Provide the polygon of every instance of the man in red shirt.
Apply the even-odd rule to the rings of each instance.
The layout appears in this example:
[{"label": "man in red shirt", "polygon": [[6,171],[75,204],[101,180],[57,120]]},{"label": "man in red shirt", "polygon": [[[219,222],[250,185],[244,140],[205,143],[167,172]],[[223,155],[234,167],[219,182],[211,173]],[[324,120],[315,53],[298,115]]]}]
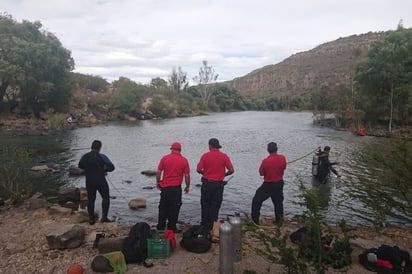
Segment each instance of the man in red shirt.
[{"label": "man in red shirt", "polygon": [[181,155],[181,144],[176,142],[171,145],[171,153],[162,157],[158,165],[158,169],[156,175],[156,186],[161,192],[160,197],[157,230],[165,230],[167,220],[167,229],[172,230],[175,232],[179,232],[176,226],[182,202],[182,190],[181,185],[184,177],[186,186],[184,190],[186,194],[189,192],[190,182],[190,170],[188,160]]},{"label": "man in red shirt", "polygon": [[209,141],[209,152],[204,153],[201,157],[199,162],[197,165],[197,172],[202,174],[201,201],[201,225],[205,226],[208,230],[212,229],[213,222],[218,220],[219,212],[223,198],[224,184],[224,177],[234,173],[234,169],[230,159],[227,155],[219,150],[221,147],[217,138],[211,138]]},{"label": "man in red shirt", "polygon": [[254,197],[252,201],[252,218],[255,223],[259,225],[260,210],[263,202],[270,197],[274,206],[275,211],[276,223],[281,225],[283,218],[283,185],[284,187],[283,175],[286,168],[286,160],[285,156],[277,153],[278,148],[276,143],[270,142],[267,147],[267,151],[269,152],[269,156],[263,160],[260,166],[259,171],[260,176],[263,176],[264,183],[257,189]]}]

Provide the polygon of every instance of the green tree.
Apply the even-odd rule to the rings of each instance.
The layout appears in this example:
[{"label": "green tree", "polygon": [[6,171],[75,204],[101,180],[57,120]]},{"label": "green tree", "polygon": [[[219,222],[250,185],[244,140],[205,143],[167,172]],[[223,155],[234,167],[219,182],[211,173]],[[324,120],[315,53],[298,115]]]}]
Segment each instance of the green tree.
[{"label": "green tree", "polygon": [[3,14],[0,17],[0,79],[1,83],[0,88],[0,110],[4,111],[4,104],[3,100],[8,88],[17,90],[23,107],[31,109],[37,117],[40,112],[52,108],[58,110],[66,107],[70,96],[70,72],[74,67],[74,62],[69,51],[63,47],[57,37],[51,33],[41,30],[42,26],[40,22],[34,22],[24,21],[21,23],[16,22],[11,16]]},{"label": "green tree", "polygon": [[173,68],[168,80],[169,82],[170,88],[171,86],[172,91],[177,93],[181,91],[182,89],[183,91],[186,90],[188,88],[187,73],[182,70],[181,67],[178,67],[178,69]]},{"label": "green tree", "polygon": [[383,41],[375,43],[368,54],[368,59],[357,67],[356,79],[362,91],[370,102],[373,102],[366,111],[376,110],[380,106],[382,106],[383,116],[379,114],[379,118],[388,122],[388,132],[392,133],[392,126],[395,112],[404,109],[410,100],[412,80],[412,29],[404,29],[400,25],[398,30],[390,32]]},{"label": "green tree", "polygon": [[155,78],[154,77],[151,81],[150,86],[154,88],[159,90],[166,89],[168,85],[168,82],[163,79],[159,77]]},{"label": "green tree", "polygon": [[90,75],[78,73],[71,73],[72,80],[72,84],[73,88],[82,88],[100,92],[105,91],[109,84],[105,79],[99,76]]},{"label": "green tree", "polygon": [[140,113],[141,108],[144,96],[148,92],[148,88],[146,86],[137,84],[137,83],[125,77],[120,77],[119,80],[113,81],[113,94],[111,106],[114,110],[132,115],[136,115]]},{"label": "green tree", "polygon": [[216,81],[218,77],[218,74],[216,74],[214,69],[211,65],[210,67],[205,59],[203,62],[202,60],[202,67],[200,67],[198,75],[193,78],[194,81],[198,83],[200,96],[205,106],[207,107],[212,94],[211,90],[210,89],[210,84]]}]

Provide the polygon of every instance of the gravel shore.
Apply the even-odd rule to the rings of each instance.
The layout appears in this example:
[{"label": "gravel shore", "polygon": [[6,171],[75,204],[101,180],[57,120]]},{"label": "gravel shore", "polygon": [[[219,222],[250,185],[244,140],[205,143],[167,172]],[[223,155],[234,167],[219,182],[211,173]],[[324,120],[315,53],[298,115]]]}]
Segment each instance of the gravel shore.
[{"label": "gravel shore", "polygon": [[[91,270],[91,262],[94,257],[99,254],[98,249],[92,247],[96,232],[103,232],[108,235],[113,234],[117,236],[126,236],[130,228],[119,226],[115,223],[97,223],[91,226],[86,222],[80,223],[86,230],[85,242],[78,248],[62,250],[49,250],[46,238],[48,228],[55,224],[79,224],[79,213],[74,213],[69,215],[51,214],[49,208],[43,208],[31,210],[24,205],[20,206],[0,206],[0,273],[10,274],[19,273],[65,274],[71,264],[81,264],[87,274],[96,273]],[[211,248],[207,253],[199,254],[188,252],[178,245],[172,252],[170,257],[165,259],[149,259],[155,266],[146,269],[143,265],[129,263],[127,273],[219,273],[219,243],[213,243]],[[367,246],[374,247],[381,244],[396,245],[407,251],[412,252],[412,229],[388,228],[383,229],[380,233],[371,228],[354,228],[351,233],[358,236],[356,241],[350,245],[353,249],[352,258],[352,265],[348,268],[338,270],[330,269],[327,273],[372,273],[362,267],[358,261],[358,256]],[[243,257],[241,261],[234,264],[235,273],[283,273],[285,270],[283,266],[274,263],[267,259],[259,250],[263,248],[261,243],[249,233],[244,233],[243,238]],[[285,222],[282,228],[282,233],[290,233],[299,228],[299,224],[292,222]],[[178,233],[175,238],[179,244],[182,233]],[[267,233],[271,233],[269,228]]]}]

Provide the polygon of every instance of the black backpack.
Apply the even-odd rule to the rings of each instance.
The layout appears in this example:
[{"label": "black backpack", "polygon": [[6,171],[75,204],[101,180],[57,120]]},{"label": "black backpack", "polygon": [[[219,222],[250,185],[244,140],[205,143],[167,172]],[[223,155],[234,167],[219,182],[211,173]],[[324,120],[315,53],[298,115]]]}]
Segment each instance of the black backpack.
[{"label": "black backpack", "polygon": [[180,245],[188,251],[196,253],[203,253],[207,252],[210,248],[212,243],[209,231],[204,226],[200,225],[193,225],[193,226],[183,233],[182,239],[180,243]]},{"label": "black backpack", "polygon": [[126,263],[140,263],[144,262],[147,257],[147,239],[150,238],[151,230],[149,224],[143,222],[139,222],[133,225],[128,235],[123,242],[122,251],[125,257]]},{"label": "black backpack", "polygon": [[[371,248],[366,250],[358,256],[360,262],[362,266],[371,271],[381,274],[391,274],[412,273],[412,261],[410,260],[410,256],[408,252],[404,250],[402,250],[397,246],[382,245],[377,248]],[[368,260],[368,254],[373,253],[376,259],[382,260],[390,263],[391,267],[374,262]]]}]

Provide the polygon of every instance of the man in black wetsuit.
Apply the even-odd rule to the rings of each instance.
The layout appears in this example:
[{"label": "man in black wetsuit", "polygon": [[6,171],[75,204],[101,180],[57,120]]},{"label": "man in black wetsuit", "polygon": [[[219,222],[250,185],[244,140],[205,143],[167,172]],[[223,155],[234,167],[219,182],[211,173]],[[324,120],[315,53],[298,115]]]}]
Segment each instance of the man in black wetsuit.
[{"label": "man in black wetsuit", "polygon": [[113,164],[108,157],[100,152],[102,145],[101,141],[96,140],[92,142],[91,151],[82,156],[78,164],[78,167],[85,170],[86,181],[86,185],[88,200],[87,207],[89,218],[89,222],[92,226],[95,222],[95,212],[94,212],[96,196],[96,192],[98,191],[102,198],[102,215],[101,222],[112,222],[108,217],[108,213],[110,204],[109,187],[106,178],[105,179],[106,172],[112,172],[115,168]]},{"label": "man in black wetsuit", "polygon": [[341,177],[333,166],[339,164],[338,162],[330,162],[329,159],[330,148],[329,146],[325,146],[323,151],[319,151],[318,153],[319,161],[319,165],[318,172],[316,176],[317,180],[321,183],[326,183],[327,179],[327,177],[331,170],[337,177]]}]

